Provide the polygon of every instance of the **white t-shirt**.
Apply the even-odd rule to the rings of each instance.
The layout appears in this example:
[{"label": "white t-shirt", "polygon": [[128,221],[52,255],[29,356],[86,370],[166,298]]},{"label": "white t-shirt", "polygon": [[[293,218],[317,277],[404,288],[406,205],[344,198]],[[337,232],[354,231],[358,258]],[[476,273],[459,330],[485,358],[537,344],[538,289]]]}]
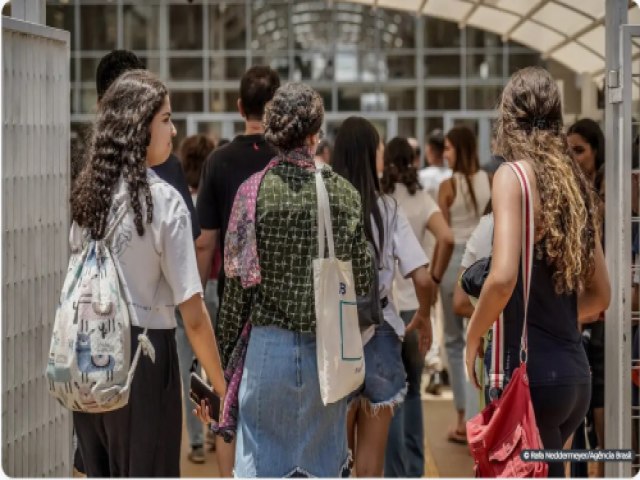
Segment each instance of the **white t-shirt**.
[{"label": "white t-shirt", "polygon": [[[111,245],[111,251],[119,261],[123,276],[128,288],[137,318],[132,318],[132,325],[153,329],[170,329],[176,327],[175,307],[197,294],[202,295],[202,287],[198,272],[189,211],[181,195],[171,186],[159,178],[151,169],[147,170],[153,204],[153,219],[151,224],[144,223],[145,232],[142,237],[138,235],[134,222],[134,213],[130,207],[124,218],[115,231]],[[112,207],[112,213],[128,199],[126,183],[121,179],[116,186]],[[72,248],[81,248],[84,231],[74,223],[71,230],[70,237]],[[143,220],[147,217],[143,198]]]},{"label": "white t-shirt", "polygon": [[464,254],[460,266],[466,269],[474,263],[482,258],[489,257],[492,253],[492,242],[494,223],[493,212],[482,217],[467,242]]},{"label": "white t-shirt", "polygon": [[[388,304],[383,310],[384,320],[392,326],[399,337],[404,337],[405,325],[398,312],[393,301],[392,294],[393,281],[397,266],[398,270],[404,278],[420,266],[428,265],[429,261],[413,231],[410,224],[405,215],[397,205],[396,201],[387,195],[378,198],[378,204],[385,228],[384,239],[384,245],[379,266],[379,284],[380,298],[388,297]],[[368,342],[375,332],[375,327],[371,327],[363,333],[363,343]],[[375,223],[372,218],[372,232],[377,246],[378,231]]]},{"label": "white t-shirt", "polygon": [[[431,196],[424,190],[419,190],[413,195],[410,194],[406,186],[398,182],[392,195],[407,218],[413,232],[423,248],[430,234],[427,229],[427,225],[432,215],[440,211],[439,207]],[[396,270],[395,278],[394,299],[397,306],[400,311],[407,311],[416,310],[419,306],[412,280],[405,278]]]},{"label": "white t-shirt", "polygon": [[453,171],[447,166],[429,166],[419,171],[419,179],[421,184],[428,194],[437,200],[440,183],[445,180],[451,177]]}]

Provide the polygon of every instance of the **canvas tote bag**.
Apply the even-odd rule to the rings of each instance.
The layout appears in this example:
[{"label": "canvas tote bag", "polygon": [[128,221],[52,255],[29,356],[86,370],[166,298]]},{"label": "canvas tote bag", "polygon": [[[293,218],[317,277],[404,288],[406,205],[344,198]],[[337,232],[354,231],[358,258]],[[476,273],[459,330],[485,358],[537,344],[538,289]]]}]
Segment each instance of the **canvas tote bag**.
[{"label": "canvas tote bag", "polygon": [[[315,172],[318,210],[318,258],[313,260],[316,321],[316,345],[319,382],[322,401],[326,405],[340,400],[360,387],[364,380],[365,369],[363,348],[359,325],[357,305],[351,262],[338,260],[335,255],[333,234],[328,194],[322,176],[321,169]],[[328,257],[325,259],[325,235],[328,248]]]}]

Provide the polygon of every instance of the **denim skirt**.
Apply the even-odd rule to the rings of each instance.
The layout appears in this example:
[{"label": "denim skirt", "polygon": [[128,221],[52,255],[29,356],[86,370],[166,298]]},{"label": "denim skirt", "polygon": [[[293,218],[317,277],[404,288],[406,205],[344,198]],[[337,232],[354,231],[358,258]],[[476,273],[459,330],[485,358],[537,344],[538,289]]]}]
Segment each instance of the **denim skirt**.
[{"label": "denim skirt", "polygon": [[295,332],[275,327],[253,326],[251,333],[239,394],[239,415],[234,474],[238,477],[276,477],[299,476],[337,477],[348,475],[348,451],[346,429],[347,399],[324,406],[320,394],[317,368],[315,335]]}]

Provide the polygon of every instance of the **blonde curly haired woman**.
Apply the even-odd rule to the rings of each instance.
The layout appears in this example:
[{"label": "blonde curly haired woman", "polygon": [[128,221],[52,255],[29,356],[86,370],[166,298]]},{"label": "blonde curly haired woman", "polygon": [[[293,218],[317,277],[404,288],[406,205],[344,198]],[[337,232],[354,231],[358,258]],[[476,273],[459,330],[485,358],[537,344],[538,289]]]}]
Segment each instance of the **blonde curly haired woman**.
[{"label": "blonde curly haired woman", "polygon": [[[499,149],[508,162],[520,162],[530,182],[534,204],[535,245],[528,310],[528,375],[537,425],[545,449],[560,449],[584,417],[589,405],[591,374],[578,327],[578,318],[592,316],[606,309],[610,300],[610,287],[599,235],[599,222],[590,185],[578,166],[570,157],[566,136],[563,131],[561,101],[556,82],[546,70],[538,67],[529,67],[514,73],[504,90],[498,111],[497,138]],[[519,271],[521,251],[522,214],[521,209],[522,194],[519,182],[511,168],[503,166],[495,173],[492,196],[495,224],[491,268],[467,331],[466,365],[468,374],[478,386],[474,371],[475,360],[481,348],[483,335],[504,309],[505,329],[504,373],[507,379],[518,365],[523,314],[523,290]],[[563,463],[549,463],[549,477],[564,477]]]}]

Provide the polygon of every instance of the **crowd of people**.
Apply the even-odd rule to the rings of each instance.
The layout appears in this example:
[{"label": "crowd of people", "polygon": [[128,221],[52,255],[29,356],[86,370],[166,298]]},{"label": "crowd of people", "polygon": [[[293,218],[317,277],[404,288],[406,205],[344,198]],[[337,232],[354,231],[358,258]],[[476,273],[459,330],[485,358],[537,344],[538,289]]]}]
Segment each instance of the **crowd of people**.
[{"label": "crowd of people", "polygon": [[[487,383],[476,375],[476,356],[490,357],[484,335],[503,311],[507,327],[504,359],[505,385],[518,362],[523,315],[523,287],[519,275],[522,223],[520,186],[514,173],[500,164],[519,161],[530,182],[534,201],[535,255],[528,314],[530,386],[537,424],[545,448],[588,445],[604,447],[603,319],[611,294],[603,254],[604,138],[596,122],[585,118],[565,130],[559,92],[550,74],[540,67],[521,69],[511,77],[500,98],[492,159],[479,159],[474,131],[463,125],[430,134],[425,147],[426,168],[419,170],[421,150],[413,138],[382,138],[366,115],[347,118],[330,139],[323,139],[324,108],[320,94],[302,83],[281,84],[277,72],[263,65],[247,69],[240,82],[238,109],[245,122],[245,133],[222,143],[201,134],[185,138],[173,155],[170,92],[131,52],[115,51],[103,58],[97,72],[98,102],[96,119],[71,196],[73,228],[92,238],[103,239],[115,202],[128,201],[130,208],[114,234],[118,259],[138,316],[131,342],[135,351],[138,330],[148,327],[156,361],[141,357],[127,406],[111,413],[73,413],[78,445],[76,468],[90,476],[179,476],[183,410],[189,437],[189,461],[203,464],[205,448],[215,449],[221,475],[247,477],[316,476],[421,477],[425,472],[422,390],[438,395],[445,380],[452,386],[455,409],[447,440],[467,443],[466,421],[483,407],[476,390]],[[316,172],[320,172],[328,195],[336,258],[351,263],[356,294],[364,295],[377,284],[383,322],[361,329],[366,377],[360,388],[328,406],[321,399],[316,350],[313,261],[318,255]],[[203,370],[216,393],[226,401],[217,436],[209,428],[215,413],[189,402],[189,372]],[[478,259],[492,256],[491,269],[475,306],[459,286],[460,274]],[[549,476],[565,476],[563,465],[549,464]],[[229,376],[241,350],[241,377]],[[429,385],[421,385],[424,371],[429,372]]]}]

